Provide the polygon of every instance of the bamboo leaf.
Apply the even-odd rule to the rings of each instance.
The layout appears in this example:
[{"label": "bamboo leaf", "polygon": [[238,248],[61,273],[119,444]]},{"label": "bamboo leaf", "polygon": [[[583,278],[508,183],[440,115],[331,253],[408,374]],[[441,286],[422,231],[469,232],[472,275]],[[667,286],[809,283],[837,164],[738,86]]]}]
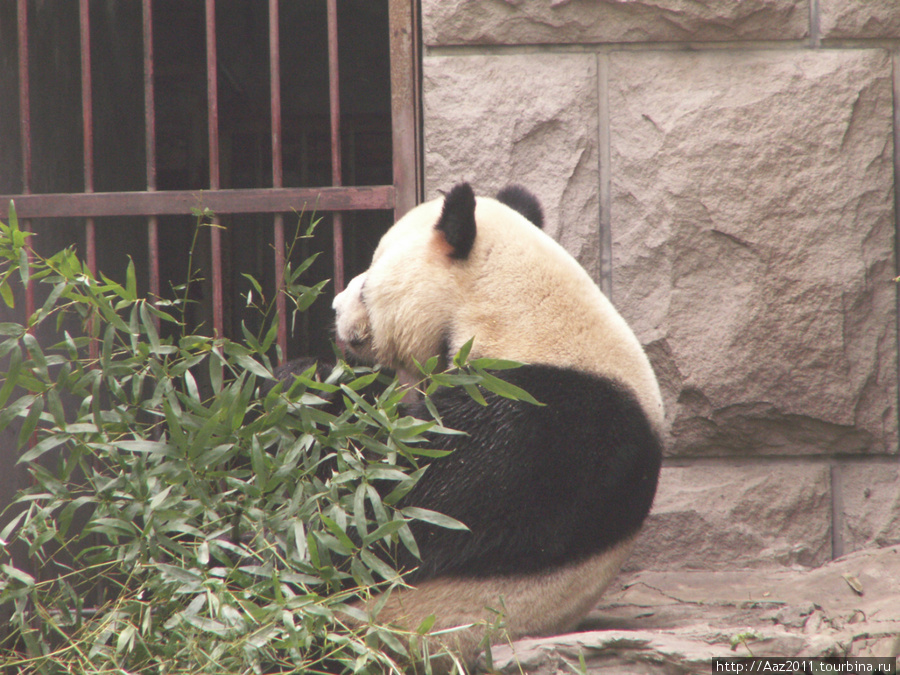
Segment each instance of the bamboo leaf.
[{"label": "bamboo leaf", "polygon": [[474,337],[472,337],[462,346],[453,359],[453,364],[458,368],[463,367],[467,360],[472,348],[474,341]]},{"label": "bamboo leaf", "polygon": [[483,371],[478,371],[483,378],[482,385],[487,389],[505,398],[513,400],[521,400],[536,405],[543,405],[527,392],[523,389],[488,373]]},{"label": "bamboo leaf", "polygon": [[11,288],[5,276],[0,283],[0,295],[7,307],[14,309],[15,305],[15,299]]},{"label": "bamboo leaf", "polygon": [[273,374],[257,361],[251,357],[243,354],[237,354],[233,357],[238,365],[257,376],[269,380],[275,379]]},{"label": "bamboo leaf", "polygon": [[16,345],[11,350],[10,354],[9,369],[6,374],[5,380],[2,387],[0,387],[0,409],[2,409],[15,387],[17,386],[19,373],[22,365],[23,358],[21,349]]},{"label": "bamboo leaf", "polygon": [[160,346],[160,342],[155,323],[149,311],[147,302],[141,302],[140,307],[141,322],[150,344],[153,352],[159,352]]},{"label": "bamboo leaf", "polygon": [[394,520],[383,524],[363,538],[362,542],[363,546],[368,546],[376,541],[389,537],[407,525],[403,520]]},{"label": "bamboo leaf", "polygon": [[22,464],[33,462],[47,452],[65,443],[72,438],[67,435],[55,434],[49,436],[38,443],[22,455],[16,462]]},{"label": "bamboo leaf", "polygon": [[116,654],[130,653],[133,646],[136,630],[135,626],[128,624],[121,630],[118,636],[116,644]]},{"label": "bamboo leaf", "polygon": [[469,367],[473,368],[480,372],[482,370],[506,370],[519,368],[525,365],[522,362],[510,360],[489,358],[480,358],[474,360],[469,363]]},{"label": "bamboo leaf", "polygon": [[27,573],[12,566],[5,564],[0,564],[0,572],[9,577],[18,581],[26,586],[30,587],[35,585],[35,581],[33,577]]},{"label": "bamboo leaf", "polygon": [[463,387],[470,397],[478,403],[483,406],[487,406],[487,402],[476,385],[472,384],[464,384]]},{"label": "bamboo leaf", "polygon": [[261,353],[267,353],[277,337],[279,324],[279,318],[276,316],[266,334],[261,347]]},{"label": "bamboo leaf", "polygon": [[463,523],[451,517],[431,510],[418,507],[407,507],[401,510],[405,516],[444,528],[455,530],[468,530],[469,528]]},{"label": "bamboo leaf", "polygon": [[399,576],[397,571],[384,562],[368,549],[362,549],[360,552],[360,558],[366,566],[385,580],[388,581],[394,580]]},{"label": "bamboo leaf", "polygon": [[48,406],[56,424],[59,429],[64,431],[66,426],[66,420],[64,407],[56,387],[51,387],[46,393]]},{"label": "bamboo leaf", "polygon": [[133,302],[137,300],[137,285],[135,269],[133,260],[129,255],[129,261],[126,270],[126,285],[125,287],[126,299]]},{"label": "bamboo leaf", "polygon": [[25,446],[35,431],[44,407],[43,397],[39,396],[35,396],[23,423],[18,438],[18,447],[21,448]]},{"label": "bamboo leaf", "polygon": [[354,551],[357,547],[342,528],[333,520],[324,514],[320,514],[320,517],[327,528],[341,543],[349,551]]}]

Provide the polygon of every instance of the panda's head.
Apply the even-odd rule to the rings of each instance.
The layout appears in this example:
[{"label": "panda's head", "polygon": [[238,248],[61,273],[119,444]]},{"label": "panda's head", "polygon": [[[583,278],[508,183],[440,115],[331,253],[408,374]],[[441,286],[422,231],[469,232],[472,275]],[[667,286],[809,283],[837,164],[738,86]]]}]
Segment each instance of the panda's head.
[{"label": "panda's head", "polygon": [[[415,360],[422,363],[433,355],[442,355],[466,341],[454,340],[461,306],[473,303],[474,285],[492,284],[496,287],[510,284],[502,269],[491,261],[490,234],[515,239],[518,233],[536,231],[536,224],[526,220],[522,213],[526,213],[541,226],[543,217],[539,203],[530,193],[515,185],[497,194],[508,206],[493,200],[477,199],[468,183],[460,183],[444,197],[421,205],[411,211],[387,232],[378,245],[369,269],[353,279],[334,301],[337,336],[342,345],[359,358],[401,370],[412,369]],[[481,222],[476,223],[476,207]]]},{"label": "panda's head", "polygon": [[369,269],[353,279],[334,301],[337,338],[349,350],[362,359],[408,373],[433,356],[449,358],[474,337],[472,356],[499,358],[573,368],[616,379],[633,390],[651,409],[659,404],[659,389],[639,342],[584,269],[540,228],[543,218],[537,199],[520,187],[507,188],[494,199],[475,196],[468,183],[460,183],[443,197],[414,207],[381,238]]}]

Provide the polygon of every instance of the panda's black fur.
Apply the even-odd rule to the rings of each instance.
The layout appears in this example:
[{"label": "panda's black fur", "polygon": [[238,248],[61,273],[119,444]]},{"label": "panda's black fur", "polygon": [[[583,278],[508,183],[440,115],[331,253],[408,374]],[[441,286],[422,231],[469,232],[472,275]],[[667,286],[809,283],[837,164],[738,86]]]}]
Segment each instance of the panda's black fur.
[{"label": "panda's black fur", "polygon": [[520,185],[513,184],[505,187],[498,192],[496,198],[500,202],[506,204],[521,214],[527,219],[539,228],[543,228],[544,221],[542,208],[537,198],[527,189]]},{"label": "panda's black fur", "polygon": [[[419,523],[412,527],[423,556],[420,563],[407,553],[402,560],[408,569],[418,566],[410,579],[413,583],[440,576],[471,577],[528,574],[578,562],[630,537],[639,529],[653,502],[661,460],[661,443],[635,398],[616,384],[587,373],[545,365],[528,365],[496,374],[535,396],[542,406],[488,394],[486,408],[472,399],[463,389],[440,389],[433,399],[446,427],[466,432],[466,437],[442,436],[438,447],[453,450],[453,454],[431,463],[424,477],[403,502],[449,515],[468,525],[469,531],[452,530]],[[409,413],[427,418],[428,412],[420,405]]]}]

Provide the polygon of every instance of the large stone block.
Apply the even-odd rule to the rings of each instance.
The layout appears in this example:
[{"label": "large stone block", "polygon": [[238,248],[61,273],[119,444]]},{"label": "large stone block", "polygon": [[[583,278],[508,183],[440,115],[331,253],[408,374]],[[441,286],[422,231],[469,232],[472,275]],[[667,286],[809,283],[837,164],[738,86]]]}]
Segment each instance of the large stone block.
[{"label": "large stone block", "polygon": [[575,255],[596,279],[599,274],[598,131],[597,64],[594,54],[526,55],[429,57],[424,60],[424,114],[426,195],[431,199],[461,180],[469,180],[478,194],[492,195],[510,182],[519,182],[536,193],[544,206],[547,231]]},{"label": "large stone block", "polygon": [[613,254],[613,299],[647,347],[662,382],[671,426],[671,454],[895,453],[897,449],[897,382],[891,60],[885,50],[612,54],[610,58],[611,220]]},{"label": "large stone block", "polygon": [[843,516],[843,548],[845,553],[873,547],[881,547],[900,543],[900,465],[894,462],[887,464],[847,464],[837,467],[840,474],[840,503]]},{"label": "large stone block", "polygon": [[829,467],[820,464],[802,465],[780,463],[768,466],[754,465],[731,466],[716,462],[698,466],[668,467],[663,470],[654,507],[624,570],[721,569],[775,567],[792,565],[815,566],[828,561],[831,555],[831,485]]},{"label": "large stone block", "polygon": [[820,33],[823,38],[900,38],[900,4],[895,0],[868,0],[864,3],[857,0],[819,0],[820,22]]},{"label": "large stone block", "polygon": [[706,2],[679,0],[663,3],[649,0],[545,0],[538,2],[518,0],[424,0],[423,5],[423,40],[429,46],[464,44],[530,44],[667,41],[776,40],[800,39],[808,34],[809,8],[807,0],[753,0]]}]

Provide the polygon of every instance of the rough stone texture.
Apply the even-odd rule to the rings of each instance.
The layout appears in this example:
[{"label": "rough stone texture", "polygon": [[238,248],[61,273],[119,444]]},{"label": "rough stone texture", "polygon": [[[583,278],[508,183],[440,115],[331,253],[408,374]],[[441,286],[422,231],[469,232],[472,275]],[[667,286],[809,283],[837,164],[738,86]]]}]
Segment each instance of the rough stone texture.
[{"label": "rough stone texture", "polygon": [[884,464],[844,465],[839,467],[841,484],[840,491],[844,525],[843,532],[843,544],[845,552],[900,543],[900,464]]},{"label": "rough stone texture", "polygon": [[638,0],[475,0],[432,0],[423,2],[423,39],[428,46],[463,44],[523,44],[664,41],[779,40],[800,39],[808,34],[809,10],[807,0],[749,0],[717,2]]},{"label": "rough stone texture", "polygon": [[863,2],[856,0],[819,0],[820,24],[820,33],[822,38],[900,38],[900,4],[895,0],[867,0]]},{"label": "rough stone texture", "polygon": [[727,466],[712,462],[702,466],[668,467],[663,470],[654,507],[640,536],[634,552],[625,565],[625,570],[650,569],[657,570],[758,568],[791,565],[813,566],[822,564],[831,558],[831,489],[829,469],[825,464],[779,464],[775,466]]},{"label": "rough stone texture", "polygon": [[[809,657],[844,656],[896,657],[900,647],[900,605],[897,588],[900,571],[900,547],[858,552],[811,571],[646,572],[621,582],[607,593],[603,602],[582,625],[583,632],[549,638],[524,640],[492,650],[495,671],[536,675],[581,671],[578,658],[583,655],[587,673],[638,674],[709,673],[712,657],[758,656]],[[862,596],[852,589],[846,577],[854,578],[862,587]],[[732,639],[741,634],[748,636],[732,649]]]},{"label": "rough stone texture", "polygon": [[896,453],[897,449],[896,292],[894,270],[891,59],[885,50],[874,50],[665,53],[618,53],[611,55],[609,72],[613,265],[613,299],[647,347],[662,382],[671,427],[670,454]]},{"label": "rough stone texture", "polygon": [[522,183],[537,194],[545,210],[546,230],[575,255],[596,279],[599,272],[598,133],[597,63],[594,55],[579,54],[563,55],[538,54],[532,55],[427,57],[424,66],[424,113],[426,196],[431,199],[461,180],[469,180],[478,194],[492,195],[510,182]]}]

